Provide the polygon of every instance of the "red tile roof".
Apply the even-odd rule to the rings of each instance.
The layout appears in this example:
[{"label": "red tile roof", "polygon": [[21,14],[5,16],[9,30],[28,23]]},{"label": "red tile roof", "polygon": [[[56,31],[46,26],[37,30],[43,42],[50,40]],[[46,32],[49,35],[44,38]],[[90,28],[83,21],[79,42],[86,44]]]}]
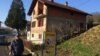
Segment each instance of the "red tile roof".
[{"label": "red tile roof", "polygon": [[45,4],[46,5],[48,5],[60,8],[72,11],[86,15],[90,15],[89,14],[85,12],[75,8],[70,6],[60,4],[55,2],[47,1],[35,0],[33,0],[31,6],[29,10],[28,15],[32,15],[31,14],[35,6],[37,1],[38,1]]}]

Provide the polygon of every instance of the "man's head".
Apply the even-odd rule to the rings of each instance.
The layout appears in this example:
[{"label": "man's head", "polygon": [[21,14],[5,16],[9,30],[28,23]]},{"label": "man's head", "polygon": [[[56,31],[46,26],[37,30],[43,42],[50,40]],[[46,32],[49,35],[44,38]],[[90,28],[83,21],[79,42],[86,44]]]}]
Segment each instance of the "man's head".
[{"label": "man's head", "polygon": [[19,33],[16,37],[16,39],[20,39],[20,35]]}]

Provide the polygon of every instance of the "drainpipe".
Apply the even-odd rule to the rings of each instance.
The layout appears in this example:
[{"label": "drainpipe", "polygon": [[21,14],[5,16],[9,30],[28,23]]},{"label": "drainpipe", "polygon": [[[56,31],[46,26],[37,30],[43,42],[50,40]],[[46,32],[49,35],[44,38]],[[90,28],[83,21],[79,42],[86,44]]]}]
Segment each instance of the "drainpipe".
[{"label": "drainpipe", "polygon": [[54,0],[51,0],[51,2],[54,2]]}]

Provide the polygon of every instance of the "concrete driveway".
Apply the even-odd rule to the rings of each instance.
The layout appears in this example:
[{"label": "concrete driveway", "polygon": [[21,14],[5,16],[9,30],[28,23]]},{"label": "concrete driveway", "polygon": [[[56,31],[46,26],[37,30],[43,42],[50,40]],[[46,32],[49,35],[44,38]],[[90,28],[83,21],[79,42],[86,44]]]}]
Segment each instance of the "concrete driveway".
[{"label": "concrete driveway", "polygon": [[8,46],[1,46],[0,44],[0,56],[9,56],[9,51],[7,47]]}]

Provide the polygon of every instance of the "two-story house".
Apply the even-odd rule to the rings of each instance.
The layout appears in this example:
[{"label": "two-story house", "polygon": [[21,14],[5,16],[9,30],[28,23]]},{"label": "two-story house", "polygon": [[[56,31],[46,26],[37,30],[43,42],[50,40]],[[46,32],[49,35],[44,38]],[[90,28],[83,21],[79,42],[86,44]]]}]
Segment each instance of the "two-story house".
[{"label": "two-story house", "polygon": [[43,43],[43,32],[55,32],[57,34],[57,38],[68,35],[74,35],[72,34],[77,33],[81,31],[85,31],[86,29],[86,16],[89,15],[89,14],[73,7],[69,6],[67,2],[64,3],[66,4],[60,4],[53,1],[55,0],[33,0],[29,10],[28,15],[32,16],[31,17],[31,34],[30,41],[31,39],[33,43],[39,44]]}]

